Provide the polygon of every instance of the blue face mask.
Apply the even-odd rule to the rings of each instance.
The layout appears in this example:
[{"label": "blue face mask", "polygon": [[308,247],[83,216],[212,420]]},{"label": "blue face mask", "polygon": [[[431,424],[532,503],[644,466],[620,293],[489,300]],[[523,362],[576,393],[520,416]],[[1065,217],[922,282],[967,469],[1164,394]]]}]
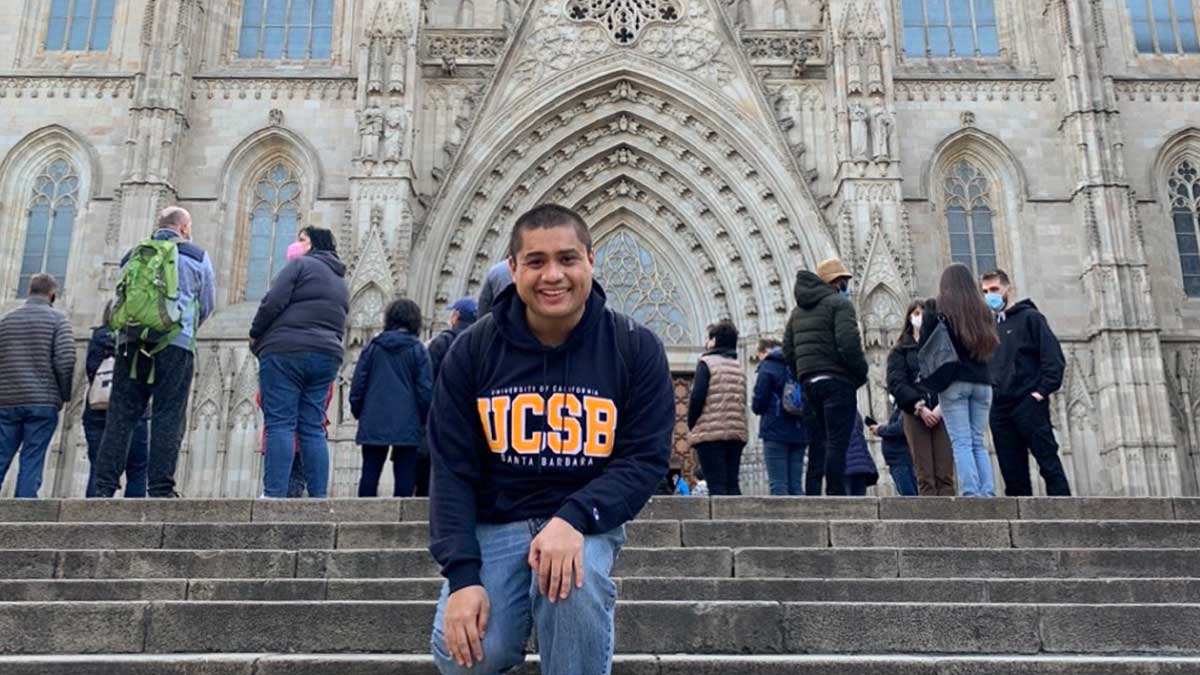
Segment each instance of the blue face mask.
[{"label": "blue face mask", "polygon": [[985,296],[985,303],[995,312],[999,312],[1003,310],[1006,304],[1006,302],[1003,295],[995,293],[987,293]]}]

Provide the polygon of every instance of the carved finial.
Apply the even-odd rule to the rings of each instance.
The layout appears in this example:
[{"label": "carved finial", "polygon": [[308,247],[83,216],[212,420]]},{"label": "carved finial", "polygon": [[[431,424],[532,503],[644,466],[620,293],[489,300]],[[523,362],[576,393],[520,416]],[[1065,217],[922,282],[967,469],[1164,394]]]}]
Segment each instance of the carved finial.
[{"label": "carved finial", "polygon": [[275,127],[282,126],[283,122],[283,111],[279,109],[271,109],[268,114],[268,121],[270,126]]}]

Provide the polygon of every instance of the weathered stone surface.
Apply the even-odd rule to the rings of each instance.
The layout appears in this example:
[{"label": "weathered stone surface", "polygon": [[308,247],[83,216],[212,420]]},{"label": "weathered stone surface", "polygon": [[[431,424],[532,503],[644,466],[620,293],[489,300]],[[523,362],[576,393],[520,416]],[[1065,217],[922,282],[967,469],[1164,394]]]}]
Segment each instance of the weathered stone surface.
[{"label": "weathered stone surface", "polygon": [[1080,579],[1002,580],[995,579],[986,581],[986,594],[989,602],[998,603],[1090,604],[1200,603],[1200,580],[1194,579]]},{"label": "weathered stone surface", "polygon": [[638,520],[708,520],[711,515],[709,499],[690,497],[666,496],[656,496],[651,499],[637,516]]},{"label": "weathered stone surface", "polygon": [[743,578],[730,579],[680,578],[667,581],[650,578],[625,578],[617,580],[620,600],[670,601],[688,601],[702,599],[715,601],[844,602],[918,602],[936,599],[941,602],[986,602],[986,583],[982,580],[852,579],[765,579]]},{"label": "weathered stone surface", "polygon": [[733,573],[733,550],[728,548],[701,548],[655,549],[626,548],[622,550],[614,567],[613,574],[617,576],[704,577],[730,577]]},{"label": "weathered stone surface", "polygon": [[686,655],[663,655],[659,660],[659,675],[901,675],[938,675],[938,665],[931,659],[919,659],[913,657],[801,655],[754,655],[750,656],[712,655],[706,657]]},{"label": "weathered stone surface", "polygon": [[0,654],[75,654],[140,652],[143,648],[143,619],[146,605],[141,603],[12,603],[0,605]]},{"label": "weathered stone surface", "polygon": [[1112,522],[1031,521],[1012,523],[1012,540],[1015,548],[1200,548],[1200,522],[1156,521],[1126,522]]},{"label": "weathered stone surface", "polygon": [[1055,551],[1043,550],[1021,550],[917,549],[906,549],[900,553],[899,560],[900,577],[917,578],[976,578],[983,577],[1006,578],[1050,577],[1058,576],[1058,559]]},{"label": "weathered stone surface", "polygon": [[381,580],[359,579],[329,579],[326,583],[326,592],[328,600],[367,601],[374,600],[397,601],[434,601],[438,599],[443,583],[442,578],[428,578],[426,579],[393,579]]},{"label": "weathered stone surface", "polygon": [[680,521],[669,521],[635,520],[625,524],[626,536],[625,546],[641,548],[657,547],[662,548],[675,548],[683,546]]},{"label": "weathered stone surface", "polygon": [[194,655],[138,655],[57,656],[0,657],[0,671],[7,675],[126,675],[255,675],[255,661],[258,655],[206,655],[202,657]]},{"label": "weathered stone surface", "polygon": [[295,576],[297,553],[285,551],[206,551],[128,550],[124,551],[64,551],[59,554],[61,577],[69,579],[136,578],[160,579],[165,578],[254,578]]},{"label": "weathered stone surface", "polygon": [[225,523],[250,522],[253,500],[247,499],[67,499],[62,501],[60,520],[64,522],[162,522]]},{"label": "weathered stone surface", "polygon": [[1020,519],[1025,520],[1169,520],[1174,518],[1174,507],[1171,499],[1165,498],[1081,497],[1073,498],[1020,498]]},{"label": "weathered stone surface", "polygon": [[1035,607],[1015,605],[869,604],[832,604],[788,603],[784,605],[787,630],[786,647],[790,652],[829,653],[847,652],[870,653],[909,653],[1006,654],[1035,653],[1039,650],[1038,613]]},{"label": "weathered stone surface", "polygon": [[343,523],[337,526],[337,548],[340,549],[427,548],[429,544],[429,526],[427,522],[395,523]]},{"label": "weathered stone surface", "polygon": [[429,517],[429,502],[428,498],[406,498],[401,500],[401,519],[406,522],[419,521],[428,521]]},{"label": "weathered stone surface", "polygon": [[52,550],[0,550],[0,578],[7,579],[48,579],[54,575],[58,553]]},{"label": "weathered stone surface", "polygon": [[1140,578],[1147,577],[1194,577],[1197,573],[1197,551],[1184,549],[1158,550],[1147,552],[1135,549],[1076,549],[1056,552],[1061,576],[1081,578],[1124,577]]},{"label": "weathered stone surface", "polygon": [[1174,507],[1175,517],[1177,520],[1200,521],[1200,498],[1176,498],[1174,501]]},{"label": "weathered stone surface", "polygon": [[879,517],[883,520],[1016,520],[1019,516],[1018,499],[1012,498],[977,499],[973,498],[930,498],[887,497],[879,499]]},{"label": "weathered stone surface", "polygon": [[618,651],[624,653],[685,653],[694,654],[717,653],[777,653],[783,651],[782,606],[776,603],[664,602],[631,602],[621,604],[616,614],[616,642]]},{"label": "weathered stone surface", "polygon": [[335,524],[315,523],[255,523],[234,525],[226,524],[168,524],[164,526],[162,548],[167,549],[267,549],[286,550],[309,549],[334,549],[336,538],[336,528]]},{"label": "weathered stone surface", "polygon": [[186,599],[196,601],[235,601],[239,602],[318,601],[326,599],[326,580],[320,579],[211,580],[198,579],[188,582]]},{"label": "weathered stone surface", "polygon": [[879,515],[879,501],[872,498],[779,497],[712,497],[711,502],[712,519],[769,519],[814,520],[844,519],[861,520],[877,519]]},{"label": "weathered stone surface", "polygon": [[0,602],[47,602],[140,601],[187,600],[187,582],[183,580],[60,580],[28,580],[0,582]]},{"label": "weathered stone surface", "polygon": [[1041,608],[1041,616],[1043,649],[1048,652],[1085,653],[1117,653],[1200,654],[1200,605],[1139,605],[1083,606],[1049,605]]},{"label": "weathered stone surface", "polygon": [[399,522],[401,518],[401,500],[395,499],[283,499],[279,500],[256,500],[253,504],[252,521],[257,522],[303,522],[318,523],[363,522]]},{"label": "weathered stone surface", "polygon": [[714,520],[710,521],[686,521],[682,523],[683,546],[692,547],[699,546],[754,547],[821,548],[829,546],[828,524],[822,521],[749,520]]},{"label": "weathered stone surface", "polygon": [[893,578],[897,576],[898,566],[898,551],[886,549],[795,550],[766,548],[748,548],[735,551],[735,575],[740,578]]},{"label": "weathered stone surface", "polygon": [[363,578],[436,577],[439,573],[439,567],[427,551],[414,549],[394,549],[386,550],[299,551],[295,576],[299,578]]},{"label": "weathered stone surface", "polygon": [[36,549],[59,548],[88,549],[128,549],[159,548],[162,542],[163,525],[154,523],[136,524],[19,523],[15,524],[0,524],[0,549]]},{"label": "weathered stone surface", "polygon": [[832,521],[829,526],[831,543],[835,547],[950,548],[1011,548],[1009,525],[1006,521],[966,522],[912,521]]},{"label": "weathered stone surface", "polygon": [[438,675],[430,657],[422,655],[355,655],[351,657],[343,655],[299,655],[267,655],[256,664],[255,675],[363,675]]},{"label": "weathered stone surface", "polygon": [[23,522],[54,522],[59,520],[60,508],[60,500],[46,499],[5,499],[0,501],[0,523]]}]

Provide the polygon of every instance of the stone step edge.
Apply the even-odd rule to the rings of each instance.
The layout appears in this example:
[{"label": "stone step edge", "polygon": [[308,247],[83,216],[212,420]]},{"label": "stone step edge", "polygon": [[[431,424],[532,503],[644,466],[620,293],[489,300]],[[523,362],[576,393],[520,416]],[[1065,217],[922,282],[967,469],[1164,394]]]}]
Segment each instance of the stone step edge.
[{"label": "stone step edge", "polygon": [[[1200,665],[1200,656],[1147,655],[1114,653],[1102,655],[1043,654],[1032,655],[1012,654],[933,655],[927,654],[774,654],[770,655],[640,654],[614,654],[614,663],[727,663],[795,664],[900,665],[915,663],[927,664],[992,663],[1088,665],[1123,664],[1159,664]],[[422,654],[366,654],[344,653],[310,654],[262,652],[242,653],[111,654],[19,655],[0,655],[0,672],[5,664],[78,664],[101,663],[118,665],[152,663],[235,663],[247,661],[290,662],[294,663],[335,661],[348,663],[419,664],[432,663],[432,656]],[[526,656],[526,663],[540,661],[538,654],[532,652]]]},{"label": "stone step edge", "polygon": [[[913,601],[897,602],[831,601],[707,600],[617,600],[627,606],[686,607],[697,605],[770,607],[781,606],[825,606],[882,607],[895,608],[904,606],[936,609],[994,607],[1008,610],[1058,608],[1078,609],[1091,607],[1125,611],[1132,611],[1137,608],[1200,608],[1200,602],[1170,603],[1145,602],[1116,604],[1100,603],[1064,603],[1060,602],[1038,603],[922,602]],[[46,607],[51,609],[65,606],[84,607],[139,606],[218,606],[267,605],[274,607],[319,605],[325,607],[394,605],[402,607],[435,607],[438,600],[293,600],[269,602],[253,600],[115,600],[111,601],[62,601],[0,602],[0,609],[11,607]]]}]

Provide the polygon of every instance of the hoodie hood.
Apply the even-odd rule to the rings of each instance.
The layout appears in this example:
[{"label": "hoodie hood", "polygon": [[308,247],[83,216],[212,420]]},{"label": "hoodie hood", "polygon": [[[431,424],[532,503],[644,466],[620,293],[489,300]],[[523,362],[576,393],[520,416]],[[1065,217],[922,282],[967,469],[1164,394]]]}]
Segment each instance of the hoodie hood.
[{"label": "hoodie hood", "polygon": [[784,358],[783,350],[781,347],[777,347],[770,350],[763,361],[775,361],[785,365],[787,364]]},{"label": "hoodie hood", "polygon": [[838,293],[834,288],[820,279],[815,273],[808,271],[802,271],[797,274],[794,289],[794,296],[798,306],[807,309],[816,305],[822,300],[829,296]]},{"label": "hoodie hood", "polygon": [[374,342],[381,348],[391,352],[398,352],[411,347],[419,342],[415,336],[405,330],[389,330],[381,333],[374,338]]},{"label": "hoodie hood", "polygon": [[497,327],[498,334],[513,347],[527,352],[548,353],[571,351],[582,341],[580,336],[589,334],[603,318],[606,301],[606,295],[599,283],[593,281],[591,294],[587,301],[584,315],[563,344],[553,347],[544,346],[530,330],[526,318],[526,305],[516,292],[515,284],[509,285],[495,300],[492,307],[492,315]]},{"label": "hoodie hood", "polygon": [[346,266],[335,253],[328,251],[314,251],[307,254],[307,257],[320,261],[326,265],[339,277],[345,277],[346,270]]},{"label": "hoodie hood", "polygon": [[1031,299],[1024,299],[1004,309],[1006,316],[1011,317],[1028,310],[1038,311],[1037,307]]}]

